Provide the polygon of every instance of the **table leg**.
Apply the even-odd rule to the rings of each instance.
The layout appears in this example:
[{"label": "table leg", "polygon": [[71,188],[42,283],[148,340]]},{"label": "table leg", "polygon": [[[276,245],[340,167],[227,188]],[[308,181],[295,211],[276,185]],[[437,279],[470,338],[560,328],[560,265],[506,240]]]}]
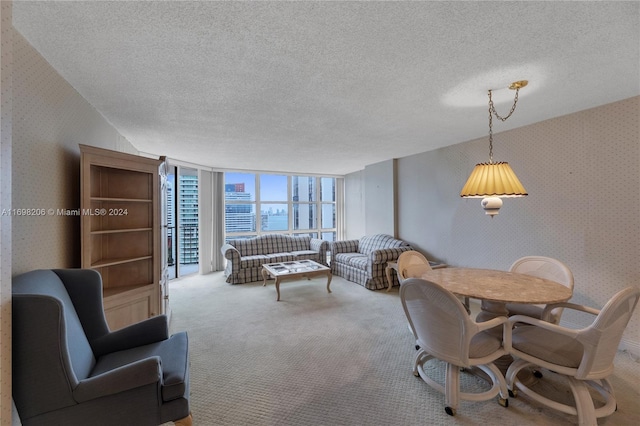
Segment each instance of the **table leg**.
[{"label": "table leg", "polygon": [[330,271],[327,276],[327,289],[328,293],[331,293],[330,286],[331,281],[332,279],[332,275]]},{"label": "table leg", "polygon": [[277,301],[280,301],[280,292],[279,288],[280,284],[280,279],[279,277],[275,277],[275,286],[277,294]]},{"label": "table leg", "polygon": [[506,304],[502,302],[498,302],[483,300],[481,303],[481,312],[476,316],[476,321],[483,322],[492,319],[496,317],[504,316],[508,316],[510,314],[506,308]]},{"label": "table leg", "polygon": [[266,282],[267,280],[268,274],[267,270],[263,268],[261,271],[261,272],[263,279],[263,286],[266,286]]},{"label": "table leg", "polygon": [[392,289],[393,283],[392,277],[391,276],[391,272],[392,268],[391,267],[387,265],[385,269],[385,273],[388,284],[388,287],[387,292],[388,292]]},{"label": "table leg", "polygon": [[[482,322],[490,320],[497,317],[508,317],[509,312],[506,308],[506,304],[502,302],[498,302],[483,300],[481,303],[481,310],[476,317],[476,322]],[[494,363],[503,374],[505,374],[509,366],[513,361],[512,355],[507,354],[495,360]]]}]

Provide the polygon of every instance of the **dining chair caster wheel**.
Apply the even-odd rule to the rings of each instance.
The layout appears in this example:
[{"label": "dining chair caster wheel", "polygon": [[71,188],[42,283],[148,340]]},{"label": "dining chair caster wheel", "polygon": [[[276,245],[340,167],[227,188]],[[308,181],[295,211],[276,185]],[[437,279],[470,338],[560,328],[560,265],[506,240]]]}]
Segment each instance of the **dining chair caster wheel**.
[{"label": "dining chair caster wheel", "polygon": [[509,406],[508,399],[506,398],[499,398],[498,401],[499,404],[503,407],[507,408]]},{"label": "dining chair caster wheel", "polygon": [[448,406],[445,407],[445,411],[448,415],[453,416],[455,416],[456,412],[456,410],[455,409]]},{"label": "dining chair caster wheel", "polygon": [[420,348],[420,346],[416,344],[415,347],[416,350],[419,350]]},{"label": "dining chair caster wheel", "polygon": [[517,391],[515,390],[508,390],[509,397],[515,398],[516,396],[517,398]]}]

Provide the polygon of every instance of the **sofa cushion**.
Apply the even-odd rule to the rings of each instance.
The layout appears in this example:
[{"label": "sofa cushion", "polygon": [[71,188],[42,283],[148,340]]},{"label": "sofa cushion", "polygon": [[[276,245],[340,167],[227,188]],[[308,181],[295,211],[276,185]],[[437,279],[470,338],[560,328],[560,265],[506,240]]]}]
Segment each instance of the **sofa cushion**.
[{"label": "sofa cushion", "polygon": [[362,263],[362,261],[366,262],[368,257],[368,256],[358,253],[340,253],[335,256],[335,262],[354,266]]},{"label": "sofa cushion", "polygon": [[310,246],[311,238],[310,236],[293,236],[289,238],[290,243],[288,245],[288,251],[292,252],[293,251],[308,250]]},{"label": "sofa cushion", "polygon": [[294,236],[274,234],[269,234],[253,238],[229,240],[229,243],[237,249],[241,256],[251,256],[263,254],[280,253],[298,250],[304,250],[309,249],[311,238],[310,236]]},{"label": "sofa cushion", "polygon": [[265,255],[254,255],[250,256],[245,256],[241,258],[240,263],[240,267],[244,269],[245,268],[258,267],[265,263],[270,263],[269,258]]},{"label": "sofa cushion", "polygon": [[291,253],[287,252],[284,252],[280,253],[275,253],[267,254],[266,256],[268,260],[266,263],[275,263],[280,262],[293,261],[294,257]]},{"label": "sofa cushion", "polygon": [[361,253],[365,254],[369,254],[375,250],[380,249],[395,248],[403,246],[408,245],[405,241],[398,240],[388,235],[382,234],[376,234],[378,235],[366,236],[361,238],[359,243],[358,250]]},{"label": "sofa cushion", "polygon": [[264,253],[265,251],[263,248],[263,240],[256,238],[251,238],[247,239],[242,239],[230,240],[229,243],[236,248],[242,257],[259,255]]},{"label": "sofa cushion", "polygon": [[229,283],[236,284],[258,280],[262,270],[261,265],[268,263],[284,262],[305,259],[311,259],[328,266],[327,261],[327,254],[328,242],[306,235],[265,234],[260,236],[246,239],[237,239],[229,241],[220,248],[227,262],[225,269],[225,275]]},{"label": "sofa cushion", "polygon": [[292,251],[291,254],[295,256],[293,257],[298,257],[307,258],[311,256],[315,256],[319,253],[318,252],[313,250],[299,250],[295,251]]},{"label": "sofa cushion", "polygon": [[371,265],[371,261],[369,257],[370,256],[363,255],[359,255],[361,256],[353,256],[349,259],[348,263],[349,265],[359,269],[365,270]]}]

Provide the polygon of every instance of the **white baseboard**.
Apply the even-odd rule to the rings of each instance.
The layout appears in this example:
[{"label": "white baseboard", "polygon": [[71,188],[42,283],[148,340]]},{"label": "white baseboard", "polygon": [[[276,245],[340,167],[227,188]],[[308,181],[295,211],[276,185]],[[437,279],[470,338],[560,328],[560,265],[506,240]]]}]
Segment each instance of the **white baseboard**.
[{"label": "white baseboard", "polygon": [[630,340],[626,339],[622,339],[618,349],[626,351],[633,355],[634,357],[639,358],[640,358],[640,342]]}]

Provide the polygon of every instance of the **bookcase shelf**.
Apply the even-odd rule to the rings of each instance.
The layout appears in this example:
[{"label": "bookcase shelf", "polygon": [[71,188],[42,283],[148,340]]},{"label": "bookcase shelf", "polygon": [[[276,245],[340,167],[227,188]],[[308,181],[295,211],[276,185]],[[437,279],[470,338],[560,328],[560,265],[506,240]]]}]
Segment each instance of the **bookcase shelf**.
[{"label": "bookcase shelf", "polygon": [[119,198],[99,197],[91,197],[90,200],[93,201],[117,202],[132,203],[138,203],[136,202],[145,203],[151,203],[154,201],[151,199],[141,199],[123,198]]},{"label": "bookcase shelf", "polygon": [[91,231],[91,235],[97,235],[113,233],[122,233],[135,232],[148,231],[152,231],[152,228],[133,228],[129,229],[119,229],[109,230]]},{"label": "bookcase shelf", "polygon": [[167,285],[162,273],[160,204],[161,194],[159,171],[164,159],[152,159],[80,144],[81,156],[81,209],[82,267],[96,269],[102,276],[105,313],[109,326],[113,330],[164,312],[165,305],[161,296],[165,291],[162,287]]},{"label": "bookcase shelf", "polygon": [[106,260],[101,260],[97,262],[91,264],[91,268],[101,268],[111,266],[119,265],[127,263],[138,262],[138,261],[151,259],[154,257],[150,255],[136,258],[118,258]]}]

